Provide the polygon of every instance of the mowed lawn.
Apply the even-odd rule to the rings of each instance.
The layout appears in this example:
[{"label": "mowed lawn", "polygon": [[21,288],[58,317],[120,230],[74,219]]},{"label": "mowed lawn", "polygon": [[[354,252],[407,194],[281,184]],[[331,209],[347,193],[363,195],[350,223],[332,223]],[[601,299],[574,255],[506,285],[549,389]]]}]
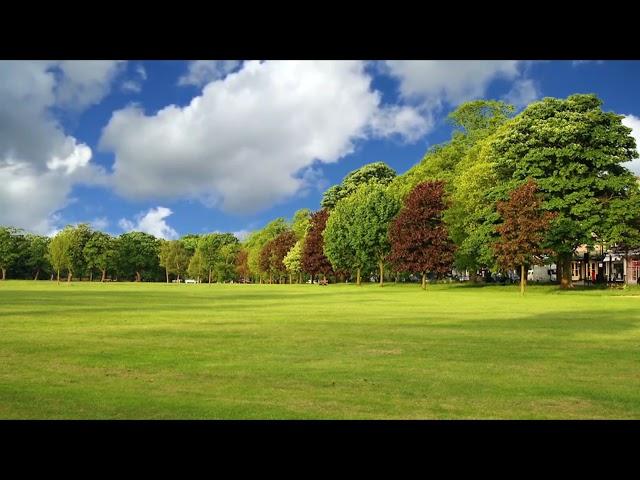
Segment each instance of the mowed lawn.
[{"label": "mowed lawn", "polygon": [[429,286],[426,293],[414,285],[328,285],[196,285],[71,283],[8,281],[0,282],[0,418],[76,419],[432,419],[515,419],[640,418],[640,290],[578,290],[562,293],[555,287],[531,287],[523,299],[515,286],[487,286],[479,288],[457,285]]}]

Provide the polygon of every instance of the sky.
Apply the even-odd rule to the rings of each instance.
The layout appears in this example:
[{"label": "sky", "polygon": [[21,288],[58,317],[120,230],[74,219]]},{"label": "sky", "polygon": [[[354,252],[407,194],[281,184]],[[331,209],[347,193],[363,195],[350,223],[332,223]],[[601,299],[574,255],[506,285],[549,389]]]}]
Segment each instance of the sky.
[{"label": "sky", "polygon": [[[232,232],[241,238],[279,216],[290,219],[298,208],[318,209],[324,189],[339,182],[347,173],[370,162],[384,161],[400,174],[421,160],[429,147],[448,140],[452,132],[446,116],[462,102],[479,98],[505,100],[520,109],[543,97],[565,98],[573,93],[595,93],[604,101],[603,109],[621,114],[640,147],[640,61],[460,61],[247,61],[225,60],[172,61],[0,61],[0,223],[51,236],[67,224],[90,223],[94,228],[116,235],[136,229],[170,240],[191,233]],[[640,175],[640,159],[627,165]]]}]

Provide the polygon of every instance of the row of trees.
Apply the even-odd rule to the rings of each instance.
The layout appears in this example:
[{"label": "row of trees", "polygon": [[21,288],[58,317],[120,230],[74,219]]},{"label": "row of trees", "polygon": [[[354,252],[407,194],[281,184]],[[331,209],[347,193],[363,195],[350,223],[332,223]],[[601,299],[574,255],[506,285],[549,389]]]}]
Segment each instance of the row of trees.
[{"label": "row of trees", "polygon": [[576,247],[600,245],[626,250],[640,245],[640,192],[637,179],[624,163],[637,157],[635,141],[619,115],[602,111],[602,102],[594,95],[572,95],[566,99],[546,98],[532,104],[515,116],[513,107],[502,102],[478,100],[463,104],[449,116],[455,128],[450,140],[429,150],[421,161],[401,176],[381,161],[366,165],[348,174],[340,184],[330,187],[324,194],[319,211],[298,210],[290,222],[283,218],[275,219],[240,243],[232,234],[187,235],[179,240],[165,241],[137,231],[114,237],[90,230],[86,224],[66,228],[52,239],[29,235],[10,228],[0,228],[0,267],[5,277],[7,269],[37,278],[42,271],[66,272],[68,279],[101,273],[103,281],[109,272],[112,277],[168,281],[188,275],[200,281],[302,282],[320,275],[357,282],[375,275],[382,286],[386,278],[419,275],[425,288],[427,277],[439,278],[454,269],[469,271],[472,281],[479,269],[502,270],[520,269],[523,286],[526,267],[553,259],[558,265],[563,287],[571,287],[570,263]]}]

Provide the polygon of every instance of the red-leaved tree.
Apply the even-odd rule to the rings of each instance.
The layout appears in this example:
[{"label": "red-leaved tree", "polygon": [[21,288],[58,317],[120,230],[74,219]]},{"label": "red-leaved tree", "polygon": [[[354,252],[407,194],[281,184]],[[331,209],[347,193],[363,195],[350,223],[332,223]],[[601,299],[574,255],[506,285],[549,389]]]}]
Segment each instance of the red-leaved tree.
[{"label": "red-leaved tree", "polygon": [[313,276],[321,272],[326,277],[332,270],[332,265],[325,255],[323,249],[324,247],[323,234],[329,214],[328,209],[322,209],[312,214],[310,218],[309,228],[306,235],[303,246],[301,260],[303,271]]},{"label": "red-leaved tree", "polygon": [[242,248],[241,248],[236,252],[235,267],[236,273],[246,282],[250,275],[250,269],[248,263],[248,251]]},{"label": "red-leaved tree", "polygon": [[543,247],[543,243],[551,221],[555,217],[554,213],[541,210],[542,199],[538,192],[538,184],[531,178],[525,183],[510,193],[508,201],[498,202],[497,209],[503,221],[495,230],[501,237],[492,245],[498,267],[506,269],[514,269],[520,266],[521,280],[521,294],[524,294],[526,283],[526,266],[534,264],[543,264],[542,255],[553,253]]},{"label": "red-leaved tree", "polygon": [[422,288],[426,289],[426,275],[429,271],[439,276],[451,270],[454,256],[455,246],[449,237],[448,230],[442,219],[443,213],[447,207],[444,197],[444,184],[440,181],[427,181],[417,185],[407,197],[402,208],[389,227],[389,238],[391,245],[391,249],[388,260],[398,272],[422,273]]},{"label": "red-leaved tree", "polygon": [[269,282],[272,283],[274,274],[278,278],[286,273],[286,267],[282,261],[291,248],[295,245],[297,238],[294,232],[290,230],[284,232],[265,244],[260,254],[259,265],[261,270],[269,273]]}]

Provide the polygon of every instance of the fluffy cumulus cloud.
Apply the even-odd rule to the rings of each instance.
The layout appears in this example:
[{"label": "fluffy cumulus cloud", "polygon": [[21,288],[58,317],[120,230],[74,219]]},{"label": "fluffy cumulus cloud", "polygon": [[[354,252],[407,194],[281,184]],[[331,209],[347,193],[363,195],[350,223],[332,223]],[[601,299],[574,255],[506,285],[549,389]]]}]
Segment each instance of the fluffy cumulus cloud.
[{"label": "fluffy cumulus cloud", "polygon": [[123,218],[118,222],[119,226],[125,231],[141,231],[155,236],[159,238],[170,239],[177,239],[179,236],[177,232],[166,223],[165,219],[173,213],[169,208],[160,206],[151,209],[145,213],[143,212],[137,215],[134,221]]},{"label": "fluffy cumulus cloud", "polygon": [[90,148],[73,137],[66,135],[61,126],[51,114],[51,108],[70,108],[77,111],[99,101],[108,93],[109,84],[117,69],[118,62],[90,62],[86,65],[78,65],[84,62],[16,61],[0,61],[0,68],[0,181],[4,187],[0,191],[0,224],[7,224],[42,233],[53,231],[56,218],[55,212],[70,202],[68,196],[74,184],[102,181],[101,171],[90,163],[92,152]]},{"label": "fluffy cumulus cloud", "polygon": [[[632,129],[631,135],[635,138],[637,150],[640,152],[640,118],[633,115],[627,115],[623,118],[622,122],[624,125]],[[640,175],[640,158],[637,158],[626,164],[627,167],[631,170],[637,175]]]},{"label": "fluffy cumulus cloud", "polygon": [[223,78],[239,66],[241,62],[237,60],[197,60],[189,63],[187,73],[180,77],[177,84],[183,86],[187,85],[202,86],[210,82]]},{"label": "fluffy cumulus cloud", "polygon": [[114,185],[119,193],[130,198],[198,198],[208,205],[217,205],[229,212],[241,213],[261,210],[304,189],[314,164],[335,162],[353,151],[358,140],[374,136],[400,135],[413,140],[425,134],[428,123],[410,107],[381,106],[381,94],[371,88],[371,78],[362,62],[302,61],[244,62],[242,69],[206,85],[201,94],[183,108],[171,105],[152,115],[146,115],[140,108],[133,106],[115,112],[104,130],[100,143],[102,149],[115,152]]},{"label": "fluffy cumulus cloud", "polygon": [[397,60],[384,62],[383,70],[392,76],[398,79],[401,96],[407,100],[417,102],[422,105],[424,109],[430,110],[441,107],[444,103],[454,105],[483,96],[487,88],[492,81],[499,78],[513,80],[521,75],[521,62],[504,60],[494,61],[482,61],[478,60],[468,61],[459,60],[451,61],[440,61]]}]

